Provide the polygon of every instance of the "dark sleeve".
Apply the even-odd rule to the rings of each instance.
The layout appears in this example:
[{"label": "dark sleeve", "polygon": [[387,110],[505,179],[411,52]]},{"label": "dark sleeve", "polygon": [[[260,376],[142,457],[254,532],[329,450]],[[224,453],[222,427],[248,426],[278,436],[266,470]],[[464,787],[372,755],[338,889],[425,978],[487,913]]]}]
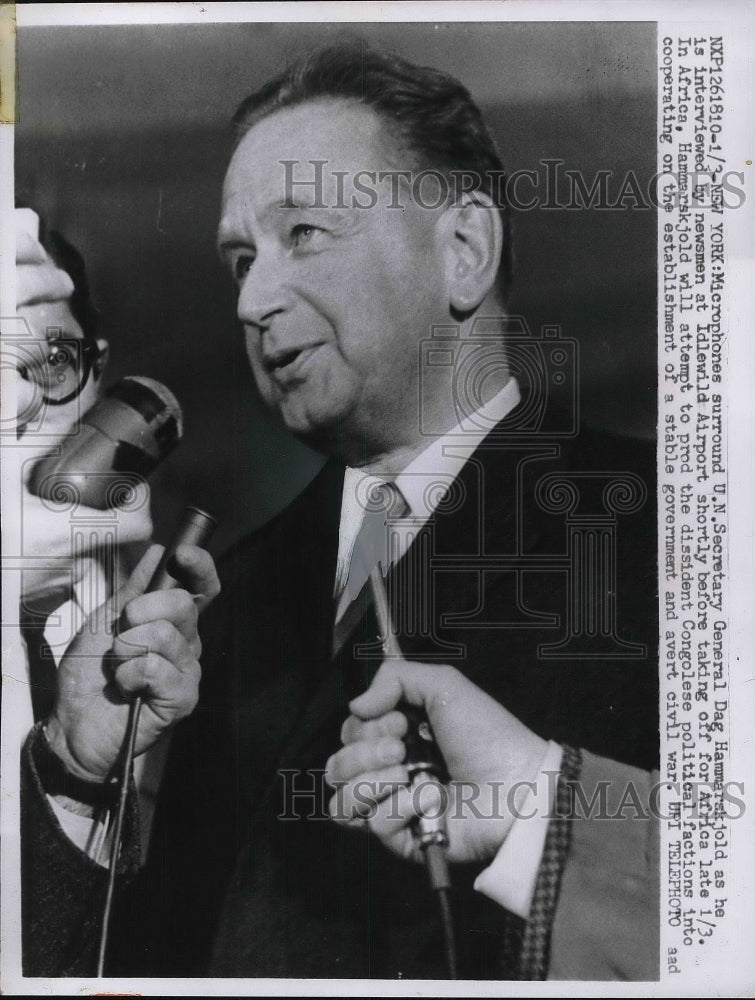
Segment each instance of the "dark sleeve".
[{"label": "dark sleeve", "polygon": [[[248,656],[233,648],[239,630],[232,627],[228,616],[239,611],[222,600],[215,602],[199,621],[203,647],[200,701],[192,716],[181,721],[170,733],[171,742],[158,795],[148,858],[141,869],[137,797],[131,790],[105,970],[109,976],[181,976],[206,974],[218,916],[238,848],[248,826],[247,814],[241,816],[238,804],[249,782],[250,768],[245,762],[239,777],[236,744],[228,710],[229,662],[247,668]],[[38,976],[94,976],[108,873],[77,848],[64,834],[48,801],[35,760],[35,750],[45,738],[39,726],[33,729],[22,752],[22,885],[24,974]],[[224,588],[229,587],[227,570],[222,576]]]},{"label": "dark sleeve", "polygon": [[[45,738],[39,723],[31,732],[22,749],[21,768],[21,842],[23,975],[28,976],[90,976],[95,975],[102,913],[107,885],[108,871],[89,858],[71,842],[62,830],[43,787],[40,766]],[[118,880],[120,890],[132,880],[139,863],[138,820],[135,795],[131,794],[127,811]]]}]

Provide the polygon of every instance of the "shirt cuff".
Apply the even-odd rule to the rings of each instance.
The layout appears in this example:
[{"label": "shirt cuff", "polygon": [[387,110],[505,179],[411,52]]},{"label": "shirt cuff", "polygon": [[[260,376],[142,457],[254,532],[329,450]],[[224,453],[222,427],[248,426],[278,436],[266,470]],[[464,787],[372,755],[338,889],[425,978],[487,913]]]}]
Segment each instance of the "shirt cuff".
[{"label": "shirt cuff", "polygon": [[46,795],[48,802],[64,834],[77,848],[102,867],[109,867],[109,853],[107,811],[104,820],[93,817],[82,816],[65,809],[52,795]]},{"label": "shirt cuff", "polygon": [[492,863],[480,873],[474,884],[475,889],[523,919],[528,917],[546,837],[557,784],[556,779],[561,768],[562,748],[553,741],[549,741],[537,778],[529,787],[523,800],[518,804],[516,817],[502,845]]}]

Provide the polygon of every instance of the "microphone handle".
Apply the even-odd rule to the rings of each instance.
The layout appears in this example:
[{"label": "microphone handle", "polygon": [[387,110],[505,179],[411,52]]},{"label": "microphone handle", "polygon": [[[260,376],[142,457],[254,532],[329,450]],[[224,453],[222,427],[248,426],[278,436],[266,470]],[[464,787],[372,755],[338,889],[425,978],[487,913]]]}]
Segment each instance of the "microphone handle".
[{"label": "microphone handle", "polygon": [[417,772],[429,773],[443,783],[450,780],[445,762],[426,714],[424,710],[402,700],[397,707],[407,718],[408,726],[403,741],[406,747],[405,762],[411,777]]},{"label": "microphone handle", "polygon": [[[454,925],[450,896],[452,886],[447,856],[448,838],[445,817],[447,802],[445,784],[449,779],[448,771],[424,710],[402,701],[397,707],[406,716],[408,724],[404,741],[406,748],[405,761],[410,779],[412,793],[419,793],[422,785],[435,784],[438,790],[439,801],[435,816],[417,815],[412,825],[412,832],[415,842],[423,853],[430,886],[439,900],[447,967],[451,979],[457,979],[457,956]],[[401,649],[394,629],[383,576],[379,564],[372,569],[368,580],[382,641],[384,654],[388,657],[402,657]]]},{"label": "microphone handle", "polygon": [[176,585],[178,581],[168,573],[168,564],[178,547],[185,544],[200,547],[205,545],[217,525],[217,520],[211,515],[197,507],[189,506],[185,509],[183,517],[176,532],[167,546],[147,588],[148,592],[170,589]]},{"label": "microphone handle", "polygon": [[[449,780],[448,771],[424,710],[402,701],[397,707],[407,718],[408,726],[404,741],[406,748],[405,762],[411,781],[412,791],[417,790],[424,784],[435,782],[442,785]],[[402,655],[391,617],[384,580],[379,564],[371,570],[369,582],[385,656],[396,658]],[[419,815],[413,825],[413,834],[418,845],[425,851],[432,845],[446,847],[448,842],[443,808],[434,816]]]}]

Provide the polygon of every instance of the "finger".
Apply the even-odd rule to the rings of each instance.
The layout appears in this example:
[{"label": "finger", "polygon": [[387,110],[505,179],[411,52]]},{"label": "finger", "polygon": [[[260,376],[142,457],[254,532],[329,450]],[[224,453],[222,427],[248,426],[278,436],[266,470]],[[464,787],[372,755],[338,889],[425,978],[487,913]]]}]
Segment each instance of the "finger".
[{"label": "finger", "polygon": [[[153,532],[153,527],[150,509],[151,499],[150,487],[145,481],[134,483],[126,504],[117,510],[117,521],[118,543],[119,547],[134,544],[144,544],[150,542]],[[87,515],[88,508],[81,504],[77,510],[82,510],[82,517]]]},{"label": "finger", "polygon": [[43,261],[47,258],[47,254],[39,240],[39,230],[40,222],[38,214],[32,209],[28,207],[15,207],[14,212],[14,221],[16,236],[16,263],[35,263]]},{"label": "finger", "polygon": [[43,246],[31,234],[18,230],[16,242],[16,265],[36,265],[44,263],[48,260],[48,256]]},{"label": "finger", "polygon": [[370,830],[380,838],[391,838],[410,825],[420,815],[435,816],[448,810],[448,795],[445,787],[434,782],[421,784],[418,788],[404,785],[397,788],[393,797],[376,802],[368,819]]},{"label": "finger", "polygon": [[384,766],[401,763],[405,755],[405,746],[402,741],[393,737],[382,737],[371,741],[358,741],[345,746],[327,760],[325,776],[328,783],[348,781],[356,776],[379,769]]},{"label": "finger", "polygon": [[199,663],[195,661],[192,670],[177,671],[173,663],[155,653],[150,653],[129,660],[119,666],[113,677],[114,684],[120,695],[128,700],[139,695],[148,701],[153,710],[159,713],[161,709],[167,709],[172,718],[182,717],[191,713],[197,703],[200,672]]},{"label": "finger", "polygon": [[112,646],[110,660],[117,667],[128,660],[153,653],[158,655],[171,663],[177,671],[193,671],[196,658],[190,645],[182,634],[169,621],[159,620],[134,627],[115,637]]},{"label": "finger", "polygon": [[42,262],[31,264],[18,264],[16,270],[17,307],[28,306],[43,302],[54,302],[69,299],[73,293],[74,286],[71,278],[66,272],[55,266],[52,259],[48,258]]},{"label": "finger", "polygon": [[328,805],[331,818],[340,823],[349,823],[358,818],[371,820],[381,802],[395,795],[408,781],[408,772],[402,764],[364,774],[354,781],[341,783],[335,786],[336,790]]},{"label": "finger", "polygon": [[91,617],[89,627],[93,634],[104,634],[116,630],[119,617],[124,606],[145,591],[161,558],[163,550],[161,546],[152,545],[145,552],[128,579],[116,592],[116,593],[97,609]]},{"label": "finger", "polygon": [[214,561],[207,551],[199,547],[191,545],[179,545],[169,562],[168,571],[188,591],[195,597],[199,611],[203,611],[220,592],[220,585]]},{"label": "finger", "polygon": [[119,633],[122,634],[134,627],[158,620],[165,620],[171,623],[184,637],[190,644],[195,655],[199,653],[197,628],[198,618],[198,610],[192,596],[184,590],[173,589],[144,594],[134,598],[124,606],[119,619]]},{"label": "finger", "polygon": [[390,668],[394,665],[394,661],[384,662],[378,670],[368,689],[350,702],[349,707],[352,715],[364,721],[377,718],[385,714],[395,707],[401,699],[401,685],[397,674]]},{"label": "finger", "polygon": [[113,599],[113,605],[116,613],[120,614],[127,603],[145,592],[162,557],[164,547],[159,545],[151,545],[144,554],[126,582],[118,591]]},{"label": "finger", "polygon": [[341,740],[344,745],[359,740],[372,740],[382,736],[393,736],[401,739],[406,734],[408,722],[405,715],[399,711],[391,711],[378,718],[364,721],[350,715],[343,724],[341,731]]},{"label": "finger", "polygon": [[452,703],[463,685],[472,686],[470,682],[458,671],[446,665],[429,665],[411,661],[391,660],[382,664],[367,691],[352,701],[349,706],[352,714],[364,720],[376,717],[385,713],[400,701],[405,700],[411,704],[426,707],[429,711],[435,703],[442,707]]}]

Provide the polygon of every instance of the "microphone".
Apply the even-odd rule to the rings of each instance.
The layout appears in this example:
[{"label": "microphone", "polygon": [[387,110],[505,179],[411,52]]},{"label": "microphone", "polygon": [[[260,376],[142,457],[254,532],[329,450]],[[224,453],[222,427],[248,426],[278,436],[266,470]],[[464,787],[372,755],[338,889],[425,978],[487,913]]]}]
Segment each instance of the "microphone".
[{"label": "microphone", "polygon": [[[407,718],[407,732],[403,739],[406,749],[404,761],[407,767],[412,792],[418,792],[423,784],[437,784],[441,792],[439,798],[440,808],[435,816],[419,814],[412,823],[412,835],[423,855],[430,885],[439,901],[448,971],[451,979],[457,979],[457,959],[453,916],[451,908],[450,893],[452,886],[446,852],[448,838],[443,807],[444,799],[442,788],[449,779],[447,768],[426,715],[422,709],[402,701],[396,706]],[[400,657],[402,653],[393,625],[382,573],[379,564],[371,570],[368,581],[382,640],[385,656]]]},{"label": "microphone", "polygon": [[158,381],[142,376],[128,376],[118,382],[81,418],[78,433],[67,439],[58,451],[40,460],[33,469],[28,486],[33,495],[54,502],[76,502],[101,510],[121,506],[132,498],[135,486],[149,475],[159,463],[178,444],[183,432],[183,417],[180,405],[170,390]]},{"label": "microphone", "polygon": [[[406,749],[405,761],[413,792],[423,784],[436,782],[443,786],[449,779],[447,768],[424,710],[401,701],[397,707],[407,719],[407,732],[403,739]],[[438,853],[427,849],[433,845],[445,848],[448,843],[442,806],[436,815],[419,814],[414,824],[413,834],[416,842],[425,853],[434,888],[440,887],[442,879],[444,887],[449,887],[448,873],[437,871],[434,860]]]},{"label": "microphone", "polygon": [[[424,711],[405,702],[401,702],[397,707],[406,717],[408,725],[404,740],[406,751],[404,762],[407,766],[411,787],[414,792],[423,784],[436,783],[441,786],[449,779],[446,766]],[[413,834],[415,841],[424,854],[431,883],[434,889],[447,889],[451,887],[445,855],[448,839],[442,809],[434,816],[418,815],[413,824]],[[369,584],[385,654],[399,658],[402,654],[393,626],[382,574],[377,565],[370,573]]]},{"label": "microphone", "polygon": [[[141,695],[132,701],[122,748],[122,765],[119,798],[111,846],[111,852],[106,895],[101,926],[97,968],[97,977],[103,977],[108,942],[116,878],[129,785],[135,749],[135,743],[142,703]],[[210,514],[194,506],[188,506],[175,534],[165,549],[144,593],[170,589],[178,583],[170,573],[169,568],[176,549],[181,545],[205,546],[217,525],[217,520]]]}]

